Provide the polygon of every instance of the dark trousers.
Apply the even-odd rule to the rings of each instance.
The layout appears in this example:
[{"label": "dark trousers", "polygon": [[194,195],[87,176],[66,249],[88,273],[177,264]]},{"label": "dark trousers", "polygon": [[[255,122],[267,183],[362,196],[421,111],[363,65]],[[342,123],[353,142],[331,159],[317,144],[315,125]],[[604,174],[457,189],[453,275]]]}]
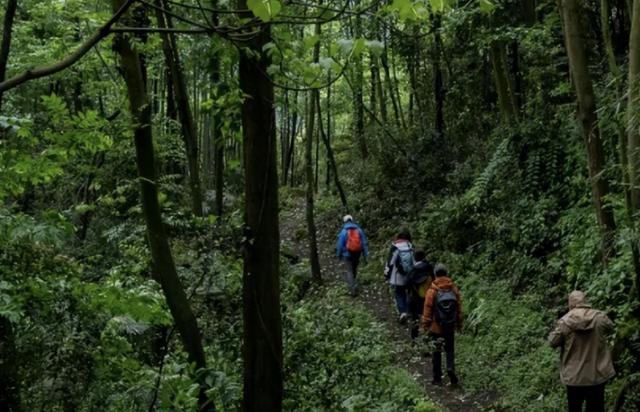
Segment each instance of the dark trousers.
[{"label": "dark trousers", "polygon": [[413,292],[415,293],[410,293],[409,302],[409,310],[412,322],[411,327],[411,331],[410,335],[412,339],[416,339],[419,333],[420,319],[422,315],[424,304],[424,299],[419,296],[417,292]]},{"label": "dark trousers", "polygon": [[357,272],[360,260],[361,253],[356,253],[354,252],[344,259],[346,270],[345,276],[349,292],[351,295],[355,295],[357,291]]},{"label": "dark trousers", "polygon": [[432,356],[433,374],[433,380],[440,380],[442,377],[442,350],[444,349],[446,356],[446,365],[448,373],[455,373],[454,335],[454,331],[452,327],[451,330],[446,330],[441,334],[437,334],[431,333],[431,335],[435,341],[435,349]]},{"label": "dark trousers", "polygon": [[407,313],[408,315],[409,309],[408,305],[407,286],[405,285],[394,285],[395,299],[396,307],[399,314]]},{"label": "dark trousers", "polygon": [[568,412],[583,412],[583,405],[586,405],[586,412],[605,412],[605,384],[590,386],[567,386],[568,408]]}]

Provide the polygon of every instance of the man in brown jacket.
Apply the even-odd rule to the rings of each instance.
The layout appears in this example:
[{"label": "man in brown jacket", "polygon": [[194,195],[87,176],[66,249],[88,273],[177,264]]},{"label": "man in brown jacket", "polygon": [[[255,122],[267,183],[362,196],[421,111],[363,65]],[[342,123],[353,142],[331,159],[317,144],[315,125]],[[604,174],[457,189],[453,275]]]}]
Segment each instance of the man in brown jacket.
[{"label": "man in brown jacket", "polygon": [[442,363],[441,354],[443,341],[446,357],[447,373],[452,385],[456,385],[458,381],[455,371],[454,340],[455,330],[462,330],[462,309],[460,291],[448,275],[448,269],[442,264],[437,264],[434,270],[435,279],[426,293],[422,321],[423,330],[427,331],[436,340],[436,348],[432,356],[433,376],[432,383],[436,385],[441,384],[442,378]]},{"label": "man in brown jacket", "polygon": [[615,375],[611,356],[606,338],[606,332],[612,329],[613,324],[604,312],[593,309],[588,305],[583,291],[572,291],[568,298],[569,312],[558,321],[555,328],[549,335],[549,342],[551,346],[561,348],[560,376],[562,383],[567,386],[568,406],[569,412],[582,412],[583,403],[586,403],[587,412],[605,412],[605,383]]}]

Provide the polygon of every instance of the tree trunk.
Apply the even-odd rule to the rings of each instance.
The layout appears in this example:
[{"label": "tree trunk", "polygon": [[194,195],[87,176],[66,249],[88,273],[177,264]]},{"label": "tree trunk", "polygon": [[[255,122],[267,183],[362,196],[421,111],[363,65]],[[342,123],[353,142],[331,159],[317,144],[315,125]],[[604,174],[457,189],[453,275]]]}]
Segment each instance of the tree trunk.
[{"label": "tree trunk", "polygon": [[[334,154],[331,146],[330,139],[329,130],[325,135],[322,124],[322,116],[321,112],[319,98],[319,94],[317,97],[317,103],[320,132],[322,138],[326,147],[327,153],[327,157],[333,173],[334,182],[338,191],[345,213],[348,209],[347,200],[343,189],[339,179],[338,171],[336,163]],[[330,122],[329,116],[330,109],[327,114],[328,118],[328,124],[329,128],[331,127]],[[328,108],[331,107],[327,104]]]},{"label": "tree trunk", "polygon": [[[318,254],[317,237],[314,213],[314,181],[313,160],[312,156],[313,152],[313,143],[315,124],[316,108],[319,98],[319,92],[317,88],[310,91],[308,108],[308,115],[306,125],[305,154],[306,190],[306,216],[309,239],[309,255],[312,279],[318,283],[322,281],[321,272]],[[319,62],[320,43],[318,42],[314,45],[313,56],[314,64]],[[315,24],[315,36],[320,38],[321,28],[320,24]]]},{"label": "tree trunk", "polygon": [[562,11],[564,24],[566,47],[578,103],[578,111],[587,150],[588,166],[591,185],[592,197],[598,222],[602,233],[603,256],[605,263],[614,252],[613,247],[614,233],[616,227],[612,208],[606,199],[609,194],[609,184],[607,179],[604,175],[605,160],[602,144],[600,138],[596,108],[596,101],[589,69],[583,38],[583,31],[581,26],[579,0],[562,0]]},{"label": "tree trunk", "polygon": [[315,150],[315,182],[314,189],[316,194],[320,193],[319,192],[319,167],[320,161],[319,163],[320,155],[320,137],[317,127],[316,130],[314,134],[316,143]]},{"label": "tree trunk", "polygon": [[381,57],[381,61],[384,71],[386,87],[388,91],[388,95],[390,96],[395,120],[398,127],[403,127],[403,121],[400,115],[399,110],[398,102],[396,100],[396,96],[393,85],[388,62],[388,52],[387,48],[386,39],[385,40],[383,53]]},{"label": "tree trunk", "polygon": [[[271,41],[269,24],[262,24],[256,29],[257,33],[241,45],[239,67],[239,85],[245,97],[242,107],[243,140],[245,175],[245,208],[246,236],[244,256],[243,295],[243,334],[244,386],[242,408],[244,412],[263,411],[270,412],[280,411],[282,407],[283,385],[283,359],[279,274],[278,182],[277,171],[275,113],[273,108],[274,94],[273,85],[268,75],[269,59],[263,47]],[[246,0],[238,0],[238,9],[247,10]],[[240,13],[241,18],[251,17],[250,12]]]},{"label": "tree trunk", "polygon": [[364,113],[363,90],[363,81],[364,77],[363,74],[362,61],[356,58],[355,69],[354,94],[353,96],[354,100],[354,132],[356,141],[360,150],[360,155],[363,160],[368,157],[368,150],[364,130]]},{"label": "tree trunk", "polygon": [[[13,23],[17,6],[17,0],[8,0],[4,18],[2,41],[0,45],[0,82],[4,82],[6,75],[6,70],[10,49]],[[3,92],[0,90],[0,112],[1,114]]]},{"label": "tree trunk", "polygon": [[391,62],[392,80],[391,85],[392,89],[391,92],[395,94],[397,104],[398,112],[403,130],[407,130],[407,125],[400,95],[399,88],[399,84],[396,67],[395,59],[393,51],[391,55],[392,57]]},{"label": "tree trunk", "polygon": [[610,20],[610,9],[608,0],[600,0],[600,20],[603,39],[609,69],[612,75],[616,80],[617,84],[621,75],[621,74],[616,61],[614,48],[612,40],[610,25],[609,18]]},{"label": "tree trunk", "polygon": [[[224,151],[225,149],[224,138],[222,134],[222,117],[220,112],[216,111],[212,118],[212,138],[214,154],[214,160],[215,174],[214,178],[215,190],[215,210],[217,216],[222,216],[224,211]],[[220,96],[227,92],[227,88],[226,84],[222,84],[220,54],[216,52],[212,52],[210,66],[212,87],[217,90],[216,97]],[[219,25],[219,18],[218,13],[214,11],[211,17],[214,26]],[[211,5],[214,10],[218,10],[218,0],[213,0]]]},{"label": "tree trunk", "polygon": [[511,83],[506,66],[506,53],[504,43],[499,41],[494,41],[490,47],[490,59],[493,67],[495,84],[501,113],[506,123],[510,123],[517,120],[517,108],[515,99],[511,92],[512,90]]},{"label": "tree trunk", "polygon": [[375,113],[379,112],[378,111],[377,90],[377,86],[376,84],[378,76],[377,71],[377,67],[375,63],[375,57],[371,53],[369,57],[370,79],[370,110]]},{"label": "tree trunk", "polygon": [[536,10],[537,6],[536,4],[536,0],[522,0],[522,13],[526,25],[530,26],[534,25],[537,21],[537,14]]},{"label": "tree trunk", "polygon": [[[622,102],[624,93],[622,89],[621,72],[617,63],[611,36],[609,8],[609,4],[608,0],[601,0],[601,15],[600,13],[603,41],[605,48],[609,70],[614,79],[613,82],[617,92],[618,99]],[[620,159],[620,165],[623,182],[623,189],[628,217],[630,222],[633,220],[633,206],[631,200],[627,146],[627,138],[624,126],[621,121],[616,118],[615,123],[618,136],[618,147]],[[638,253],[636,249],[634,256]]]},{"label": "tree trunk", "polygon": [[382,82],[382,77],[380,72],[379,57],[376,57],[375,66],[376,64],[376,70],[375,72],[376,80],[375,84],[376,88],[376,93],[378,97],[381,118],[384,124],[386,125],[388,121],[386,96],[384,90]]},{"label": "tree trunk", "polygon": [[290,105],[289,100],[289,91],[285,89],[283,92],[283,105],[281,110],[280,123],[280,155],[281,185],[285,186],[287,183],[285,174],[288,152],[289,135],[290,131],[289,112]]},{"label": "tree trunk", "polygon": [[[283,181],[285,185],[289,179],[289,173],[291,170],[291,176],[290,178],[291,186],[293,186],[293,159],[295,147],[295,142],[297,131],[298,115],[297,110],[294,110],[287,120],[291,126],[288,129],[289,140],[287,144],[287,151],[285,160],[284,165],[284,172],[283,170],[284,177]],[[294,94],[293,101],[294,107],[297,106],[298,93],[297,90]]]},{"label": "tree trunk", "polygon": [[20,393],[18,371],[14,331],[10,320],[3,316],[0,316],[0,363],[2,366],[0,369],[0,411],[17,412],[21,411]]},{"label": "tree trunk", "polygon": [[166,114],[169,120],[177,121],[178,119],[174,93],[171,77],[168,66],[167,66],[165,71],[165,75],[167,91]]},{"label": "tree trunk", "polygon": [[[191,205],[192,213],[197,216],[203,216],[203,202],[200,178],[199,166],[198,141],[194,119],[190,104],[186,82],[180,59],[175,36],[171,33],[162,32],[160,35],[162,39],[163,51],[174,91],[178,113],[182,127],[183,141],[184,141],[189,173],[189,182],[191,197]],[[169,15],[165,21],[164,13],[160,10],[155,10],[159,28],[171,28],[172,24]],[[166,1],[160,0],[155,0],[156,5],[168,10],[170,6]]]},{"label": "tree trunk", "polygon": [[[629,49],[629,65],[628,84],[629,90],[628,94],[627,115],[629,169],[629,174],[631,193],[631,202],[633,210],[633,221],[636,227],[635,233],[638,233],[637,224],[637,219],[640,208],[640,103],[640,0],[634,0],[633,5],[632,22],[630,34]],[[640,299],[640,272],[636,267],[636,290]],[[639,249],[637,241],[634,239],[634,245],[635,251]]]},{"label": "tree trunk", "polygon": [[445,94],[441,64],[442,48],[442,42],[440,30],[441,28],[441,14],[435,14],[433,22],[434,26],[434,91],[436,111],[435,128],[437,135],[441,140],[444,136],[444,130],[445,126],[444,119],[444,104]]},{"label": "tree trunk", "polygon": [[[358,57],[354,62],[354,82],[353,96],[354,104],[353,108],[354,112],[354,134],[356,143],[359,148],[361,157],[364,161],[368,156],[368,151],[364,129],[364,98],[363,94],[364,82],[363,59]],[[359,39],[363,36],[362,19],[360,15],[356,15],[354,19],[353,33],[355,38]],[[353,0],[354,6],[359,6],[361,0]]]},{"label": "tree trunk", "polygon": [[305,164],[306,186],[306,213],[307,227],[309,239],[309,255],[312,279],[317,282],[321,282],[321,274],[318,253],[316,228],[314,214],[314,192],[313,147],[314,134],[316,111],[316,96],[319,90],[315,89],[310,92],[310,97],[308,115],[305,132]]},{"label": "tree trunk", "polygon": [[[162,221],[158,195],[152,135],[150,106],[146,88],[146,69],[139,54],[132,46],[127,36],[118,35],[113,47],[120,56],[122,71],[127,87],[130,109],[134,123],[134,137],[144,219],[146,224],[149,247],[151,252],[153,277],[161,286],[176,327],[179,332],[190,362],[194,363],[197,370],[205,369],[206,365],[200,330],[176,270],[167,236]],[[213,403],[207,400],[204,383],[200,381],[199,405],[202,410],[211,411],[215,409]],[[113,10],[117,10],[122,6],[123,0],[112,0]],[[132,25],[140,25],[140,22],[132,21]]]},{"label": "tree trunk", "polygon": [[[327,131],[326,138],[330,143],[331,137],[331,112],[330,108],[331,102],[331,84],[327,88],[326,104],[327,116]],[[328,148],[327,147],[325,156],[326,162],[326,169],[325,186],[329,191],[331,184],[331,161]],[[322,111],[321,106],[322,105],[318,104],[318,117],[320,132],[320,137],[325,141],[325,136],[323,136]]]}]

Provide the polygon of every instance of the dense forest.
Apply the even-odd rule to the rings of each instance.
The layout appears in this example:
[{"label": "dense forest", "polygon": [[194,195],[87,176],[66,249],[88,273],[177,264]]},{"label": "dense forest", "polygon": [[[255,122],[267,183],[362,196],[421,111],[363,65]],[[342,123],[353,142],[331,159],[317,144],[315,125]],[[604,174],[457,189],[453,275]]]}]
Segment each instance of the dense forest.
[{"label": "dense forest", "polygon": [[[280,411],[566,411],[566,394],[558,372],[559,354],[546,340],[557,319],[568,311],[566,295],[576,288],[585,291],[592,306],[607,313],[614,325],[608,337],[617,375],[606,386],[607,411],[640,411],[640,0],[110,0],[2,0],[2,38],[0,46],[0,411]],[[431,261],[446,264],[462,295],[464,327],[456,338],[457,387],[430,386],[429,343],[424,332],[412,343],[407,325],[399,325],[383,272],[391,240],[404,227]],[[349,213],[368,235],[370,256],[359,272],[360,295],[347,295],[341,263],[335,258],[335,239]]]}]

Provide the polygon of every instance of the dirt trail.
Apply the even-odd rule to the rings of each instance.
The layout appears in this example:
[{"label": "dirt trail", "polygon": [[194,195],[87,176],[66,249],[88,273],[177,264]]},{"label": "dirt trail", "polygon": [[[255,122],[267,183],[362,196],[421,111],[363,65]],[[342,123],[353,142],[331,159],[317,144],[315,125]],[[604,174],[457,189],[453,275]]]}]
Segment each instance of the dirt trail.
[{"label": "dirt trail", "polygon": [[[440,405],[444,411],[457,412],[472,412],[481,411],[495,400],[492,394],[480,397],[467,395],[464,390],[464,381],[457,387],[431,385],[431,358],[420,356],[412,346],[407,327],[397,323],[392,299],[388,286],[382,282],[361,285],[356,299],[365,307],[381,322],[387,326],[400,350],[401,356],[397,359],[398,366],[409,370],[418,382],[422,384],[428,397]],[[344,284],[342,266],[338,266],[333,254],[335,237],[339,228],[335,222],[322,216],[317,216],[318,247],[323,279],[327,284]],[[280,225],[282,241],[291,248],[294,253],[305,259],[308,255],[308,247],[306,243],[306,237],[299,239],[296,235],[302,229],[306,228],[304,199],[300,199],[295,205],[282,212]]]}]

